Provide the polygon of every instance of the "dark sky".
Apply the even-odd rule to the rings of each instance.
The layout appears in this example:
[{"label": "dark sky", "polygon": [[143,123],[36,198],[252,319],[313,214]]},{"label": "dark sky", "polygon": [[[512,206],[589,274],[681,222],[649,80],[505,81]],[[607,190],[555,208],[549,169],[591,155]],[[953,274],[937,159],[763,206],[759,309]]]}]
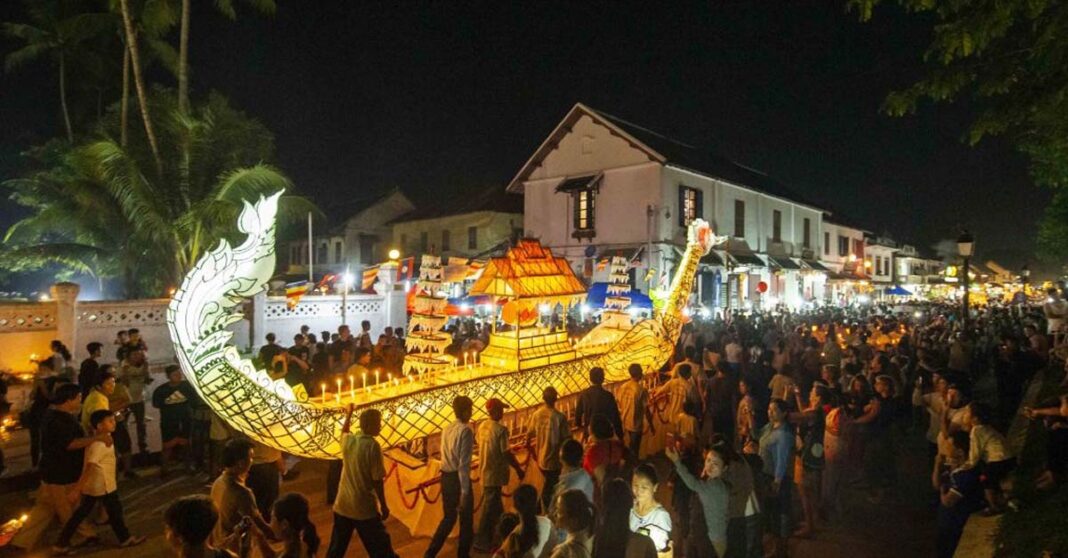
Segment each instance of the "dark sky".
[{"label": "dark sky", "polygon": [[[263,122],[276,134],[278,162],[302,190],[323,206],[397,186],[415,195],[418,203],[492,184],[504,185],[576,101],[682,139],[714,146],[878,232],[885,230],[923,246],[956,234],[958,223],[974,230],[980,252],[1011,264],[1032,251],[1036,220],[1048,196],[1030,183],[1024,159],[998,140],[972,148],[959,142],[968,121],[968,107],[928,107],[909,118],[895,119],[877,112],[885,93],[919,76],[930,23],[889,8],[877,11],[875,21],[863,25],[838,2],[704,2],[693,5],[660,2],[402,3],[400,7],[380,3],[279,0],[278,15],[269,19],[243,11],[235,24],[211,11],[210,2],[194,2],[192,59],[194,94],[216,89]],[[46,64],[5,76],[0,91],[0,173],[9,176],[14,167],[11,155],[27,142],[57,130],[53,73]],[[12,1],[0,13],[11,20]],[[0,216],[11,220],[10,206]]]}]

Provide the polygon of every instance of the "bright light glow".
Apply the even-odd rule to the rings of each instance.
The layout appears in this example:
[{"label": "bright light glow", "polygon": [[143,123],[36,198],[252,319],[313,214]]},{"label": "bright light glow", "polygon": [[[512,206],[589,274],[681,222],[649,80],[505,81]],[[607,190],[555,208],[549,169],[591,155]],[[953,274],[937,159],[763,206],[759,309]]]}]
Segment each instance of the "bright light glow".
[{"label": "bright light glow", "polygon": [[[374,406],[383,408],[381,443],[390,448],[438,432],[453,420],[451,410],[434,402],[467,391],[475,399],[475,421],[485,418],[485,399],[492,394],[506,399],[519,410],[539,406],[542,379],[548,375],[564,396],[584,390],[589,367],[602,365],[610,382],[626,379],[626,366],[633,361],[648,369],[657,369],[669,356],[680,326],[681,303],[692,289],[701,245],[690,240],[683,258],[687,275],[675,278],[671,305],[656,317],[664,328],[637,327],[619,339],[590,333],[595,346],[612,347],[611,356],[592,351],[587,358],[576,359],[573,350],[534,356],[526,367],[505,367],[502,357],[487,352],[485,356],[502,365],[486,372],[479,357],[464,370],[439,371],[423,388],[393,377],[354,397],[351,378],[348,393],[329,380],[319,387],[328,395],[309,398],[296,393],[282,380],[274,380],[227,344],[233,335],[223,329],[240,309],[241,301],[260,292],[274,274],[275,220],[280,193],[246,205],[238,221],[238,230],[247,236],[237,246],[223,240],[201,258],[184,279],[169,308],[167,321],[178,362],[198,394],[229,425],[259,442],[294,455],[313,458],[336,458],[341,454],[340,429],[351,403],[360,411]],[[438,328],[444,320],[437,314],[447,301],[429,301],[423,298],[421,303],[433,312],[421,314],[428,327]],[[541,344],[567,346],[565,331],[546,332],[544,327],[535,329],[529,337],[546,337]],[[473,379],[486,383],[486,390],[467,390],[465,383]],[[426,339],[427,343],[450,342],[443,334],[442,339]],[[353,276],[346,274],[345,283],[354,282]]]},{"label": "bright light glow", "polygon": [[539,310],[541,314],[549,314],[551,310],[551,308],[549,304],[545,303],[539,305]]},{"label": "bright light glow", "polygon": [[467,303],[461,303],[460,306],[460,310],[463,312],[468,312],[471,308],[469,304]]},{"label": "bright light glow", "polygon": [[768,307],[774,307],[779,304],[779,300],[775,297],[767,297],[765,300],[765,306]]},{"label": "bright light glow", "polygon": [[391,249],[388,253],[388,258],[391,260],[398,260],[400,257],[400,251],[396,249]]},{"label": "bright light glow", "polygon": [[45,302],[50,300],[50,296],[46,293],[42,293],[39,297],[39,301]]},{"label": "bright light glow", "polygon": [[583,303],[580,307],[580,311],[582,314],[586,314],[590,312],[590,308],[588,304]]},{"label": "bright light glow", "polygon": [[868,304],[871,302],[871,298],[869,296],[865,295],[861,295],[859,296],[858,296],[857,300],[859,304]]},{"label": "bright light glow", "polygon": [[920,318],[923,316],[923,312],[919,311],[917,311],[913,313],[915,318]]},{"label": "bright light glow", "polygon": [[692,316],[693,313],[691,308],[687,306],[687,307],[683,308],[682,312],[684,316],[688,317]]},{"label": "bright light glow", "polygon": [[638,315],[640,311],[638,308],[632,307],[628,309],[628,314],[633,317]]},{"label": "bright light glow", "polygon": [[482,310],[487,313],[492,313],[494,310],[494,305],[492,304],[486,304],[482,305]]},{"label": "bright light glow", "polygon": [[342,282],[346,287],[350,287],[354,282],[354,278],[353,274],[347,272],[342,275]]},{"label": "bright light glow", "polygon": [[702,306],[699,311],[699,316],[705,319],[706,319],[710,318],[712,314],[709,308]]}]

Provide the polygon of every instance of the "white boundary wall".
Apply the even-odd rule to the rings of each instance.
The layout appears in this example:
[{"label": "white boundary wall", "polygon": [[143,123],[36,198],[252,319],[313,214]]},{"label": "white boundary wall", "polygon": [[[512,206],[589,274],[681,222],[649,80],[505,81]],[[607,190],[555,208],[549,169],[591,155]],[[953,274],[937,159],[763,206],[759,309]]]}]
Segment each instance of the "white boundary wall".
[{"label": "white boundary wall", "polygon": [[[166,322],[168,299],[154,299],[123,301],[77,301],[78,285],[61,282],[51,288],[53,300],[47,302],[0,304],[0,369],[16,373],[36,371],[30,360],[32,355],[42,359],[50,354],[49,344],[54,338],[63,341],[73,353],[73,367],[87,356],[85,346],[94,341],[104,344],[104,362],[113,362],[115,355],[114,341],[119,330],[138,328],[148,347],[149,362],[156,365],[174,362],[175,355]],[[317,336],[323,331],[335,332],[342,323],[342,296],[305,296],[293,310],[288,308],[284,297],[268,297],[262,294],[246,302],[241,310],[245,318],[228,327],[235,334],[231,343],[243,350],[255,349],[263,344],[265,333],[275,333],[280,344],[287,347],[303,325],[308,325]],[[372,334],[377,336],[385,326],[406,327],[406,294],[391,282],[382,286],[381,294],[357,294],[346,297],[346,320],[355,333],[363,319],[370,321]]]}]

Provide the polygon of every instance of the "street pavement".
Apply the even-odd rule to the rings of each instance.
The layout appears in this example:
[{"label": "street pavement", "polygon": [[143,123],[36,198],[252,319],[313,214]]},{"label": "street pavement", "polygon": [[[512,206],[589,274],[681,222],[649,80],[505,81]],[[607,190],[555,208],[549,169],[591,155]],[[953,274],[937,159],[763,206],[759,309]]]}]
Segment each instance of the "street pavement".
[{"label": "street pavement", "polygon": [[[883,505],[871,504],[863,491],[852,491],[847,499],[845,515],[838,524],[823,527],[811,540],[791,540],[791,556],[805,558],[841,558],[920,556],[933,556],[935,535],[931,494],[927,489],[925,447],[915,434],[901,449],[899,488],[889,492]],[[142,469],[143,478],[122,482],[120,487],[128,525],[132,532],[149,536],[149,540],[142,546],[130,549],[116,549],[114,536],[106,525],[98,527],[106,546],[81,550],[78,556],[120,558],[163,557],[171,555],[165,545],[160,518],[167,506],[177,498],[190,494],[208,492],[210,483],[206,475],[177,475],[164,481],[159,479],[154,468]],[[326,461],[303,460],[296,465],[297,477],[283,482],[281,492],[298,492],[307,496],[312,504],[312,520],[318,527],[325,548],[329,541],[332,515],[325,501]],[[419,558],[430,541],[427,537],[413,538],[401,523],[391,518],[386,524],[397,552],[404,558]],[[0,496],[0,518],[15,517],[32,507],[31,492],[19,491]],[[46,544],[27,556],[49,557],[48,546],[59,532],[57,525],[46,536]],[[368,556],[355,536],[346,555],[350,558]],[[455,556],[455,539],[451,539],[441,553],[442,557]],[[670,503],[666,483],[662,483],[660,501]],[[657,466],[666,477],[668,465],[661,457]]]}]

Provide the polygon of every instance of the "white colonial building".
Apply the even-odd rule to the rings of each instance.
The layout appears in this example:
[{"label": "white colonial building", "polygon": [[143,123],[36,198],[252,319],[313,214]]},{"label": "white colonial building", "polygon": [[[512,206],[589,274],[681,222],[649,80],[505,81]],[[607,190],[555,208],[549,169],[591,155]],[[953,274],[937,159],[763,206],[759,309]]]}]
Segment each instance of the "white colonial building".
[{"label": "white colonial building", "polygon": [[[877,298],[883,298],[896,287],[894,273],[894,258],[898,249],[896,243],[891,239],[884,236],[870,235],[866,237],[865,254],[865,267],[869,272],[873,288],[873,295]],[[894,291],[898,294],[902,291]]]},{"label": "white colonial building", "polygon": [[[730,236],[731,241],[704,259],[697,291],[701,304],[709,308],[783,302],[795,307],[803,301],[822,298],[824,268],[815,260],[822,251],[823,210],[807,202],[765,174],[732,161],[718,153],[678,141],[577,103],[542,143],[509,184],[507,191],[524,195],[524,231],[571,261],[577,273],[592,281],[601,279],[596,263],[618,253],[640,263],[638,272],[631,271],[633,286],[646,291],[650,285],[643,279],[650,274],[654,284],[671,271],[684,244],[687,225],[697,217],[709,221],[717,234]],[[767,289],[761,296],[761,282]]]}]

